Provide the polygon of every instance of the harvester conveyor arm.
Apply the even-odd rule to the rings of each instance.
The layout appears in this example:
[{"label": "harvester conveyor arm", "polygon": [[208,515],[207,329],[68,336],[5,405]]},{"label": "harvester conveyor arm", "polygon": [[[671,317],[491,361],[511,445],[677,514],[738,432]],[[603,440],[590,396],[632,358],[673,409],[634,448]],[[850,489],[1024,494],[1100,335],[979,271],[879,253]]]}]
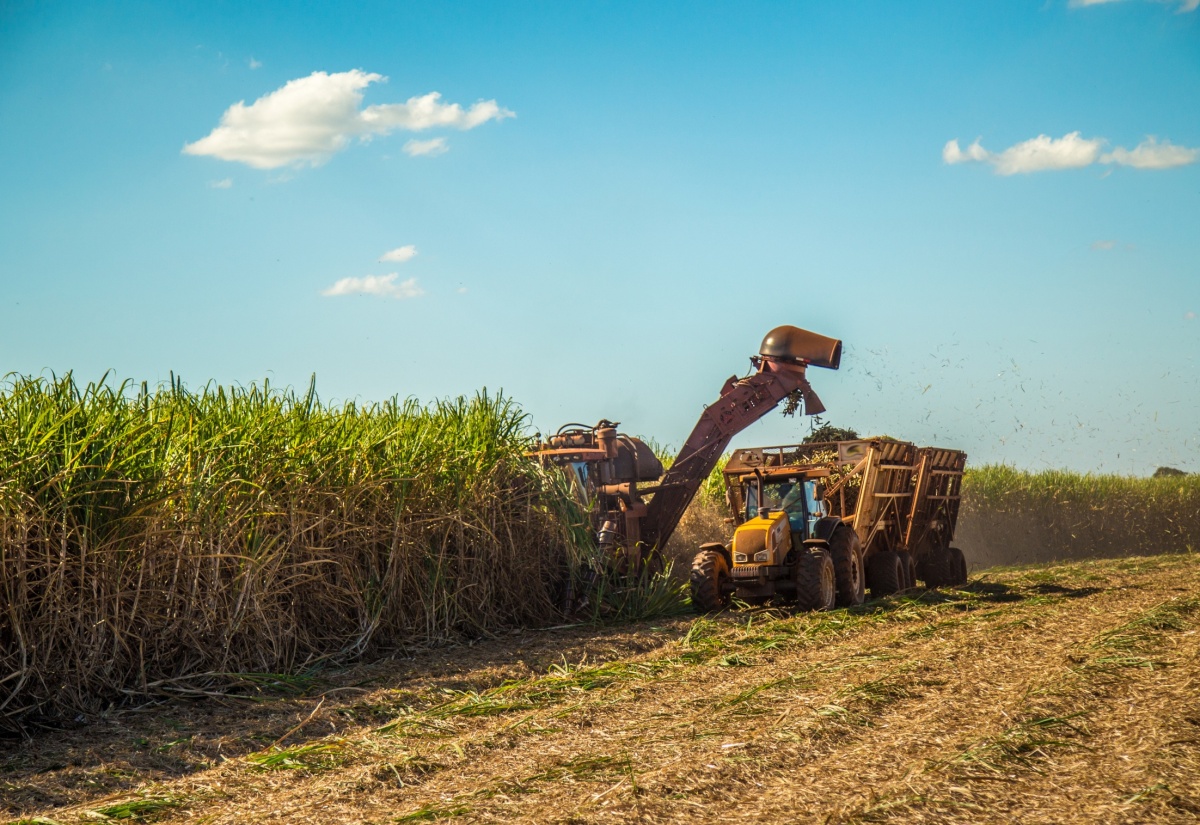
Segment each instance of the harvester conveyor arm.
[{"label": "harvester conveyor arm", "polygon": [[805,379],[805,364],[764,358],[758,361],[758,372],[745,378],[727,383],[719,399],[705,409],[675,461],[666,472],[649,504],[642,528],[642,541],[646,547],[663,550],[692,498],[710,474],[735,435],[767,414],[792,392],[802,389],[809,398],[812,390]]}]

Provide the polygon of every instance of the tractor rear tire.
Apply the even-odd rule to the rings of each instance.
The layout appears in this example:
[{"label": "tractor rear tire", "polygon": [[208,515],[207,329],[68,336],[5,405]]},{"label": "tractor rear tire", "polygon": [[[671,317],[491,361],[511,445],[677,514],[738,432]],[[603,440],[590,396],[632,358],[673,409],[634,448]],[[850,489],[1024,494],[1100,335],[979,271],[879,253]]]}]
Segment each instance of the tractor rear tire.
[{"label": "tractor rear tire", "polygon": [[900,551],[898,555],[900,556],[902,569],[904,576],[904,581],[903,590],[914,589],[917,585],[917,565],[915,559],[912,554],[907,551]]},{"label": "tractor rear tire", "polygon": [[872,556],[868,561],[867,570],[867,576],[872,598],[879,598],[892,595],[904,589],[905,574],[900,554],[894,551],[881,551]]},{"label": "tractor rear tire", "polygon": [[813,610],[823,611],[832,609],[835,605],[837,594],[834,564],[828,551],[821,548],[803,551],[793,566],[793,580],[795,585],[797,609],[806,611]]},{"label": "tractor rear tire", "polygon": [[865,600],[865,575],[860,542],[854,530],[844,524],[835,528],[829,540],[829,550],[834,566],[837,595],[836,602],[837,606],[852,606],[862,604]]},{"label": "tractor rear tire", "polygon": [[690,577],[690,586],[693,606],[697,613],[715,612],[727,608],[732,601],[727,585],[731,578],[729,565],[724,555],[719,550],[702,550],[694,557]]}]

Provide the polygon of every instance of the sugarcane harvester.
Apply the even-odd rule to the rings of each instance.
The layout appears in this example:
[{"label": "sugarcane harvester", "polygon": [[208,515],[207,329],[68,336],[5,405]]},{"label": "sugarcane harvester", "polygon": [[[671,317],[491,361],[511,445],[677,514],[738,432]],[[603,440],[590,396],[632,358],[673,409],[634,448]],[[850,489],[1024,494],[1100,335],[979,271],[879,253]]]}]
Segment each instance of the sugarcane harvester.
[{"label": "sugarcane harvester", "polygon": [[826,410],[805,376],[810,365],[836,370],[840,364],[842,341],[792,326],[776,327],[764,338],[758,355],[750,358],[753,370],[747,377],[729,377],[716,400],[706,408],[672,464],[667,470],[644,441],[618,432],[618,424],[603,419],[595,427],[567,424],[533,451],[532,456],[562,469],[588,510],[599,549],[619,573],[635,576],[659,572],[664,564],[662,551],[697,491],[711,473],[735,436],[786,400],[793,411],[802,404],[804,413],[814,416]]}]

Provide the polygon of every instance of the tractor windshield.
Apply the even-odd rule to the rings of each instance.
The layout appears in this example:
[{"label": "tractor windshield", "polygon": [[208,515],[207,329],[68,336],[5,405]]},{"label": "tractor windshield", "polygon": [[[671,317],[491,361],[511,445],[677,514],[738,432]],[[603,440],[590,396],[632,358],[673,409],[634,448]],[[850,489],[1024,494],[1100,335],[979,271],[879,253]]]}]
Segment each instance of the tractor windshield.
[{"label": "tractor windshield", "polygon": [[762,507],[777,510],[782,509],[787,513],[791,528],[795,534],[807,536],[811,534],[811,526],[822,514],[822,507],[816,496],[816,481],[796,479],[781,479],[764,482],[761,487],[761,503],[759,492],[759,485],[756,481],[745,485],[746,519],[755,518]]}]

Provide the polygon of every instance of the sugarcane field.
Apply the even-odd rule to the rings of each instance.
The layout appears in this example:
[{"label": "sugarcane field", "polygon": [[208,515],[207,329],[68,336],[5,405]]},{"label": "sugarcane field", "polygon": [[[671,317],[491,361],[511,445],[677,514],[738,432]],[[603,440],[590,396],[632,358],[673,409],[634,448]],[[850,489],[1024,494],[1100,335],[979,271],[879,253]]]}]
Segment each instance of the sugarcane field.
[{"label": "sugarcane field", "polygon": [[1144,825],[1200,822],[1200,211],[1200,1],[1066,0],[1012,4],[811,2],[573,3],[150,4],[116,0],[105,4],[0,3],[0,575],[0,825],[292,825],[712,823]]}]

